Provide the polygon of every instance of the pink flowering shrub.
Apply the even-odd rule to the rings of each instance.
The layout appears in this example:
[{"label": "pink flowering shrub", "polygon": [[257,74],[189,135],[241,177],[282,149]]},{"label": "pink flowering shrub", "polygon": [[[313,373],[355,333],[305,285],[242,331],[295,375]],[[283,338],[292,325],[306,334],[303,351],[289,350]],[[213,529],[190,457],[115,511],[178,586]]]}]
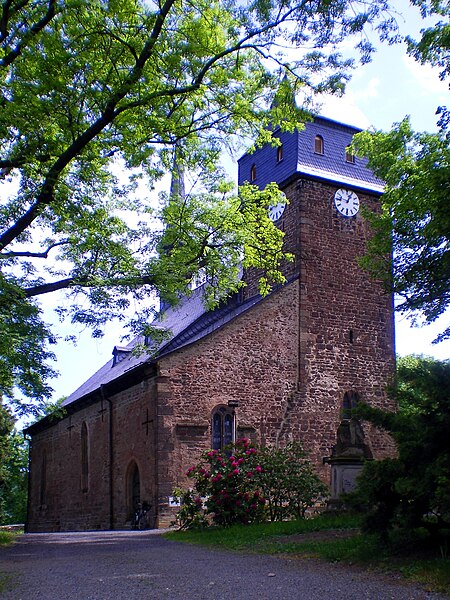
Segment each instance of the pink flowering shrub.
[{"label": "pink flowering shrub", "polygon": [[185,492],[177,491],[182,505],[176,517],[176,522],[180,528],[189,528],[203,526],[210,524],[226,526],[236,523],[251,523],[269,519],[274,520],[303,516],[307,507],[312,505],[320,495],[324,494],[326,489],[306,459],[299,445],[291,444],[283,449],[265,447],[257,449],[248,439],[241,439],[233,446],[221,452],[214,450],[204,452],[199,463],[188,470],[187,474],[194,482],[191,490]]},{"label": "pink flowering shrub", "polygon": [[194,490],[204,499],[204,511],[215,525],[226,526],[236,522],[247,523],[263,520],[265,500],[261,492],[257,479],[252,475],[257,473],[257,451],[247,439],[237,440],[235,445],[224,452],[213,450],[204,453],[199,464],[189,469],[187,475],[195,480]]}]

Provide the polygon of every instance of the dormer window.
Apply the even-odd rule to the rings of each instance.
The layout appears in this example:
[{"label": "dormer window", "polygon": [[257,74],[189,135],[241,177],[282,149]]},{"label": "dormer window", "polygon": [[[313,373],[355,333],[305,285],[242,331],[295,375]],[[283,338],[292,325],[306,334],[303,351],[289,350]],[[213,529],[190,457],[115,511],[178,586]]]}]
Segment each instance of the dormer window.
[{"label": "dormer window", "polygon": [[253,182],[256,180],[256,166],[254,163],[251,167],[250,172],[250,181]]},{"label": "dormer window", "polygon": [[316,135],[314,139],[314,153],[323,155],[324,153],[324,141],[322,136],[320,135]]},{"label": "dormer window", "polygon": [[112,365],[113,367],[124,360],[126,358],[131,356],[132,350],[132,349],[127,347],[115,346],[113,350],[113,361]]},{"label": "dormer window", "polygon": [[283,159],[283,145],[281,145],[277,147],[277,163],[281,162]]},{"label": "dormer window", "polygon": [[355,156],[351,151],[349,148],[347,148],[345,154],[345,159],[347,163],[354,164],[355,162]]}]

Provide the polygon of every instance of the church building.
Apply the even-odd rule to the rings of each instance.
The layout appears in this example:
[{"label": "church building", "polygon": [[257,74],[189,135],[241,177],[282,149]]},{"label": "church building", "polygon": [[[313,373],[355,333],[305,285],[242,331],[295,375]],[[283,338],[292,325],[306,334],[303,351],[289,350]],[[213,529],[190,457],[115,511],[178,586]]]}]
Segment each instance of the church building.
[{"label": "church building", "polygon": [[[360,207],[377,210],[384,185],[368,169],[365,161],[349,153],[348,146],[359,129],[318,116],[301,131],[277,133],[281,145],[263,147],[239,160],[239,184],[248,181],[262,188],[275,180],[290,202],[270,207],[269,215],[285,233],[285,247],[296,259],[283,267],[287,282],[265,297],[258,296],[256,272],[243,272],[247,286],[214,311],[205,311],[200,287],[174,307],[167,308],[160,316],[161,326],[170,330],[170,338],[163,342],[155,355],[133,355],[132,345],[114,347],[112,359],[65,400],[61,417],[47,417],[26,429],[30,439],[30,474],[27,530],[31,532],[128,528],[137,503],[149,504],[149,527],[168,527],[176,510],[172,499],[173,489],[190,485],[185,473],[205,449],[218,448],[244,436],[259,444],[282,446],[293,439],[301,442],[324,481],[330,483],[331,467],[327,461],[337,443],[338,430],[354,402],[360,400],[387,410],[396,408],[385,392],[395,368],[392,298],[358,266],[358,257],[364,255],[370,232]],[[391,438],[364,422],[361,426],[367,450],[375,459],[393,455]]]}]

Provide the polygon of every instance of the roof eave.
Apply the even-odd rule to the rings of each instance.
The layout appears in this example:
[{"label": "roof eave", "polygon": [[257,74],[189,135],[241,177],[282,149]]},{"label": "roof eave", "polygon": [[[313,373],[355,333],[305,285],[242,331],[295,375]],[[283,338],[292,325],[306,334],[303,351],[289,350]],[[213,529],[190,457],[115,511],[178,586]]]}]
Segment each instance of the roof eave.
[{"label": "roof eave", "polygon": [[24,434],[34,435],[54,425],[68,416],[74,414],[80,410],[94,404],[104,398],[108,398],[115,394],[119,393],[130,386],[131,381],[133,384],[140,383],[136,380],[136,376],[141,370],[141,380],[148,379],[156,376],[156,359],[152,358],[147,361],[136,366],[115,379],[99,386],[67,405],[62,407],[61,414],[48,415],[37,422],[27,427],[23,430]]}]

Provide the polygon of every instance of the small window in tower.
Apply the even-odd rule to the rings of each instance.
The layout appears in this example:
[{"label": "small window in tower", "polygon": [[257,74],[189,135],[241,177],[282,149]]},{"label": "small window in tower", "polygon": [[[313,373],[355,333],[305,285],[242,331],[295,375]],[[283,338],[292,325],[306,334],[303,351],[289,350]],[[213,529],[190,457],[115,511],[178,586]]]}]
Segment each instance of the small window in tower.
[{"label": "small window in tower", "polygon": [[256,180],[256,166],[257,165],[253,164],[250,170],[250,181],[252,182]]},{"label": "small window in tower", "polygon": [[352,410],[356,408],[358,404],[359,400],[359,396],[357,392],[353,391],[349,391],[344,394],[342,409],[342,418],[347,420],[352,418]]},{"label": "small window in tower", "polygon": [[355,156],[352,152],[350,148],[346,148],[345,159],[347,163],[354,164],[355,162]]},{"label": "small window in tower", "polygon": [[281,162],[283,159],[283,146],[281,145],[277,147],[277,163]]},{"label": "small window in tower", "polygon": [[322,136],[318,135],[316,135],[314,141],[314,153],[323,155],[324,153],[324,141]]}]

